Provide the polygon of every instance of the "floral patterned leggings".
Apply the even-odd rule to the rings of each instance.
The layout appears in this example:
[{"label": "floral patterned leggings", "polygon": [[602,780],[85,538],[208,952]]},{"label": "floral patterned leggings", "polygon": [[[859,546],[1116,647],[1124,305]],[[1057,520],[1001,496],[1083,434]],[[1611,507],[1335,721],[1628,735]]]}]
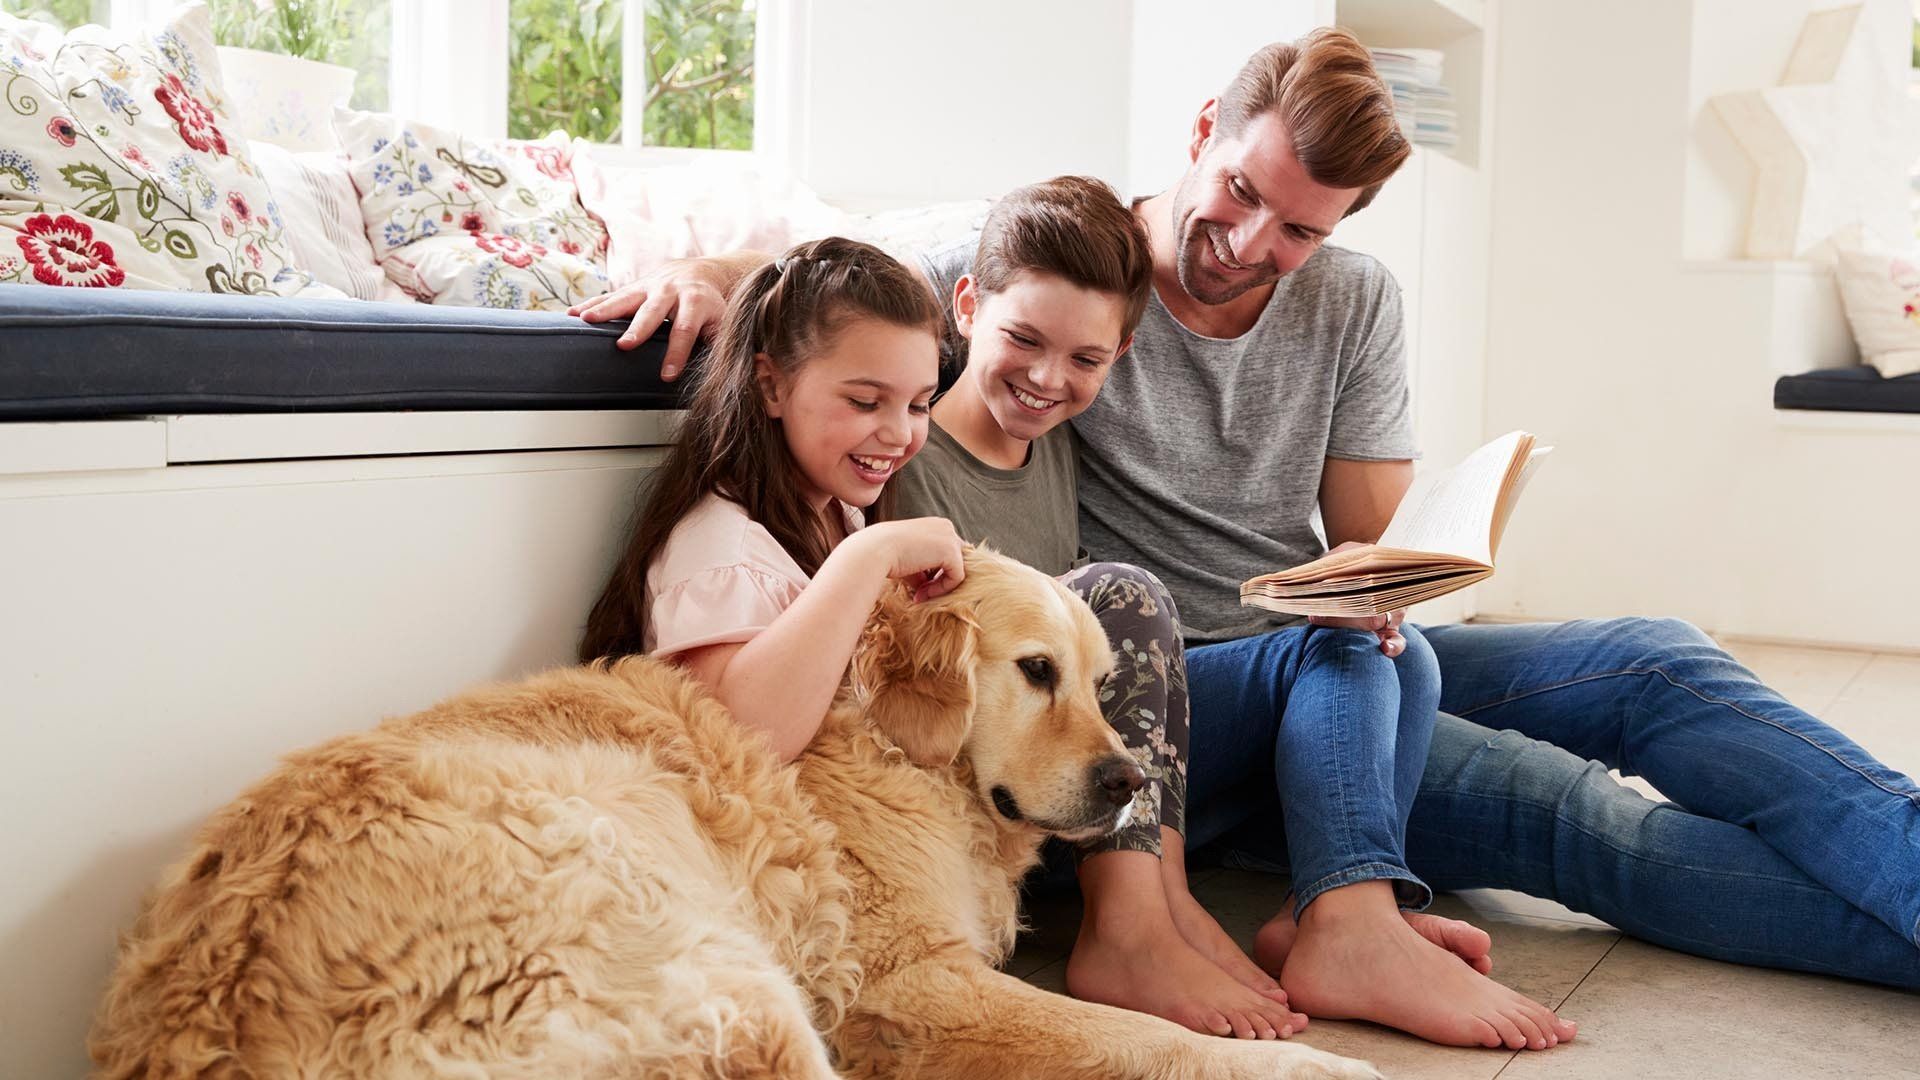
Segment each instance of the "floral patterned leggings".
[{"label": "floral patterned leggings", "polygon": [[1091,606],[1115,649],[1116,669],[1101,693],[1102,711],[1146,773],[1149,783],[1136,795],[1132,825],[1079,847],[1078,858],[1113,850],[1137,850],[1160,854],[1162,825],[1184,834],[1189,713],[1182,629],[1172,596],[1152,572],[1128,564],[1094,563],[1069,572],[1059,580]]}]

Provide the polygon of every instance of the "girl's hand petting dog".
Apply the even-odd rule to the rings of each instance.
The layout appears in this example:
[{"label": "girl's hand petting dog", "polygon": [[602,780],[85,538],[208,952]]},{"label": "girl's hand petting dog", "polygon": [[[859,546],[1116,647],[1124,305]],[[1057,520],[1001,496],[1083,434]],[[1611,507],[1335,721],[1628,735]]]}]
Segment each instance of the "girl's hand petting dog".
[{"label": "girl's hand petting dog", "polygon": [[[1406,610],[1400,609],[1378,616],[1350,617],[1310,616],[1307,621],[1314,626],[1346,628],[1373,632],[1379,637],[1381,652],[1390,657],[1398,657],[1405,649],[1407,643],[1398,628],[1405,620]],[[1354,540],[1337,545],[1332,551],[1336,552],[1361,545]]]}]

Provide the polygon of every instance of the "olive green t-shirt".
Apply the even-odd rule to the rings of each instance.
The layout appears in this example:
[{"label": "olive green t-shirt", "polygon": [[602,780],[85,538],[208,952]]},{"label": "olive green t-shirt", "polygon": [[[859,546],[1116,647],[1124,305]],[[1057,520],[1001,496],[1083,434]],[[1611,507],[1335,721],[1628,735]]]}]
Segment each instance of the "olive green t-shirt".
[{"label": "olive green t-shirt", "polygon": [[980,461],[937,425],[930,423],[927,444],[891,481],[894,518],[934,516],[949,518],[964,541],[983,544],[1055,577],[1086,561],[1079,545],[1077,499],[1077,463],[1070,428],[1064,423],[1033,442],[1026,464],[1014,470],[997,468]]}]

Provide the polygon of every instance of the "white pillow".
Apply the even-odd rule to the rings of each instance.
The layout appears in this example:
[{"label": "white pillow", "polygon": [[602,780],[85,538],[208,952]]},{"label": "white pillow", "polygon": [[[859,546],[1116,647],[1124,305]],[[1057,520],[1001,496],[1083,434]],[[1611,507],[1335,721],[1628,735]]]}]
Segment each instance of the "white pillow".
[{"label": "white pillow", "polygon": [[1920,251],[1897,255],[1841,248],[1837,256],[1836,274],[1847,316],[1864,360],[1889,378],[1920,372]]},{"label": "white pillow", "polygon": [[322,282],[358,299],[407,302],[407,295],[381,271],[366,237],[360,205],[344,158],[325,152],[295,154],[273,144],[255,142],[250,145],[254,160],[272,190],[293,245],[296,261]]}]

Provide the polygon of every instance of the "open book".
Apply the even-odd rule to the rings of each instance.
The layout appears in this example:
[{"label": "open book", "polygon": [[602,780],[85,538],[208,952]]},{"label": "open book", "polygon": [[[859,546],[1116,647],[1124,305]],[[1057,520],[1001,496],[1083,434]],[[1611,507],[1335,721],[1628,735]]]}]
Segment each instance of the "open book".
[{"label": "open book", "polygon": [[1549,448],[1535,448],[1533,435],[1517,430],[1486,444],[1450,470],[1417,477],[1378,543],[1349,548],[1292,569],[1245,581],[1241,590],[1242,604],[1295,614],[1337,616],[1376,616],[1456,591],[1490,576],[1501,536],[1518,495]]}]

